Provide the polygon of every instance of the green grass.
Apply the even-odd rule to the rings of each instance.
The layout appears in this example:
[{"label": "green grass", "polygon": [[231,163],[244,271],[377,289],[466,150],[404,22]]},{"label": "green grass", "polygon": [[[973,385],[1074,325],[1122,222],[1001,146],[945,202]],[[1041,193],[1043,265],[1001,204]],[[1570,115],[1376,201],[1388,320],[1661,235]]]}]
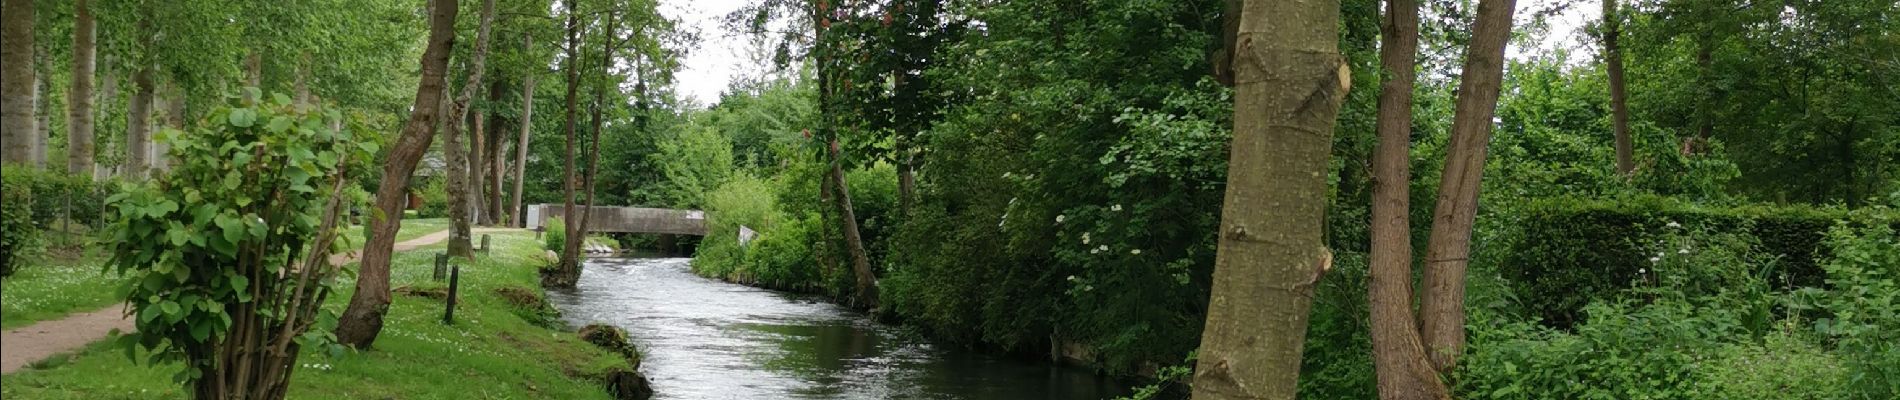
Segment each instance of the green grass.
[{"label": "green grass", "polygon": [[[617,356],[585,343],[572,333],[536,326],[495,293],[499,287],[521,287],[539,293],[537,267],[544,262],[530,233],[496,234],[496,251],[463,269],[456,325],[442,325],[442,301],[396,295],[375,351],[347,353],[334,358],[308,350],[299,360],[288,397],[295,399],[361,398],[366,399],[603,399],[609,397],[600,384],[582,377],[627,363]],[[127,359],[122,350],[101,342],[66,360],[57,360],[17,372],[0,381],[0,397],[31,399],[128,399],[185,398],[182,387],[169,378],[179,369],[178,364],[138,365]],[[438,286],[429,280],[431,257],[440,245],[397,254],[392,272],[392,286]],[[349,288],[342,288],[328,300],[328,308],[340,312],[349,297]]]},{"label": "green grass", "polygon": [[83,255],[42,258],[22,267],[12,276],[0,282],[0,329],[11,329],[46,320],[57,319],[73,313],[94,311],[116,303],[120,300],[116,293],[123,281],[114,274],[101,272],[107,256],[100,250],[86,250]]},{"label": "green grass", "polygon": [[[109,256],[104,246],[96,245],[83,249],[84,255],[49,256],[37,259],[0,283],[0,329],[12,329],[41,321],[57,319],[73,313],[88,312],[110,306],[120,300],[116,295],[122,281],[115,274],[103,272],[103,266]],[[404,241],[447,229],[448,219],[434,218],[430,219],[406,219],[397,235],[397,242]],[[348,227],[345,233],[350,239],[350,249],[357,249],[363,245],[362,226]],[[57,237],[58,232],[49,230],[47,240],[51,243],[85,243],[89,238],[81,236]]]},{"label": "green grass", "polygon": [[[406,218],[401,222],[401,227],[396,236],[396,242],[401,242],[448,229],[449,221],[445,218],[428,218],[424,219]],[[347,245],[349,249],[360,249],[364,244],[365,240],[364,233],[365,227],[361,225],[356,225],[345,229],[343,236],[348,239]]]}]

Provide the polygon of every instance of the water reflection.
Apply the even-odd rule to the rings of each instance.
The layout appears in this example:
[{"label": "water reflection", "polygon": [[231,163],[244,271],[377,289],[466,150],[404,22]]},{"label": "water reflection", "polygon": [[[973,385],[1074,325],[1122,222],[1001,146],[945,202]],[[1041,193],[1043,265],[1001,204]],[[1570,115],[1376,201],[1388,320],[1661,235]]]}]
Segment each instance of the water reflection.
[{"label": "water reflection", "polygon": [[1058,367],[937,346],[900,328],[874,323],[857,312],[802,296],[774,292],[700,278],[687,271],[687,259],[601,259],[589,261],[576,290],[549,293],[570,324],[608,323],[627,329],[646,356],[642,369],[653,381],[658,398],[669,399],[1007,399],[1097,399],[1122,394],[1124,384],[1078,369]]}]

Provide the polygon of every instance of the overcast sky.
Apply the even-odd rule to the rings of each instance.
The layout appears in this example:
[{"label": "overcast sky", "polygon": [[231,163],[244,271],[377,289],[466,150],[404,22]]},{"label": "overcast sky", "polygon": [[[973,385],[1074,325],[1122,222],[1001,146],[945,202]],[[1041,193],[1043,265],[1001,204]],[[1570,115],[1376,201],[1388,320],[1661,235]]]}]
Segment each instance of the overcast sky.
[{"label": "overcast sky", "polygon": [[[698,47],[689,51],[682,70],[677,75],[680,92],[703,106],[713,104],[736,76],[748,70],[757,70],[757,66],[742,65],[755,62],[744,57],[745,41],[731,34],[721,22],[723,16],[739,8],[750,0],[663,0],[662,11],[700,33],[701,42]],[[1551,32],[1536,49],[1513,47],[1508,50],[1512,59],[1521,59],[1533,54],[1546,54],[1560,46],[1574,50],[1585,48],[1588,43],[1582,42],[1577,31],[1588,20],[1596,17],[1594,3],[1578,2],[1550,20]],[[1517,13],[1522,23],[1532,12],[1548,8],[1553,0],[1519,1]],[[1572,61],[1588,60],[1589,55],[1573,54]]]}]

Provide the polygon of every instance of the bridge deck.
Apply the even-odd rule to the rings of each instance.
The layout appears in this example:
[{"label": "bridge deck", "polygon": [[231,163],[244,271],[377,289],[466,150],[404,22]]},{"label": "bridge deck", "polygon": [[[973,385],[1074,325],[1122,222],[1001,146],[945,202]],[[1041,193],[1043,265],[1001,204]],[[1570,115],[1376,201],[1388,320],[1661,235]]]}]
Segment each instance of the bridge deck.
[{"label": "bridge deck", "polygon": [[[596,206],[589,216],[591,220],[588,228],[592,232],[616,232],[678,234],[704,236],[706,232],[704,213],[698,210],[684,210],[653,208]],[[548,218],[559,217],[572,221],[565,217],[564,206],[560,204],[538,204],[529,207],[528,228],[535,229],[545,226]],[[578,205],[573,211],[578,213],[585,209],[585,205]]]}]

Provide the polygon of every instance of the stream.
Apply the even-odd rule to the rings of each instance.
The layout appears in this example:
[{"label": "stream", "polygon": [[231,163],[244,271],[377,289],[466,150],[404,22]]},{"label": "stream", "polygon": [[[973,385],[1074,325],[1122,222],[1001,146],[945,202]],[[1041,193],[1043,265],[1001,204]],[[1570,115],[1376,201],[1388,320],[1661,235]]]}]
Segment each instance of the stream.
[{"label": "stream", "polygon": [[1125,394],[1128,384],[1082,369],[1024,360],[953,346],[941,346],[902,327],[874,322],[866,314],[823,301],[820,297],[779,292],[707,279],[690,273],[687,258],[590,259],[575,290],[549,292],[549,298],[571,326],[602,322],[626,329],[644,357],[641,369],[651,380],[657,399],[1101,399]]}]

